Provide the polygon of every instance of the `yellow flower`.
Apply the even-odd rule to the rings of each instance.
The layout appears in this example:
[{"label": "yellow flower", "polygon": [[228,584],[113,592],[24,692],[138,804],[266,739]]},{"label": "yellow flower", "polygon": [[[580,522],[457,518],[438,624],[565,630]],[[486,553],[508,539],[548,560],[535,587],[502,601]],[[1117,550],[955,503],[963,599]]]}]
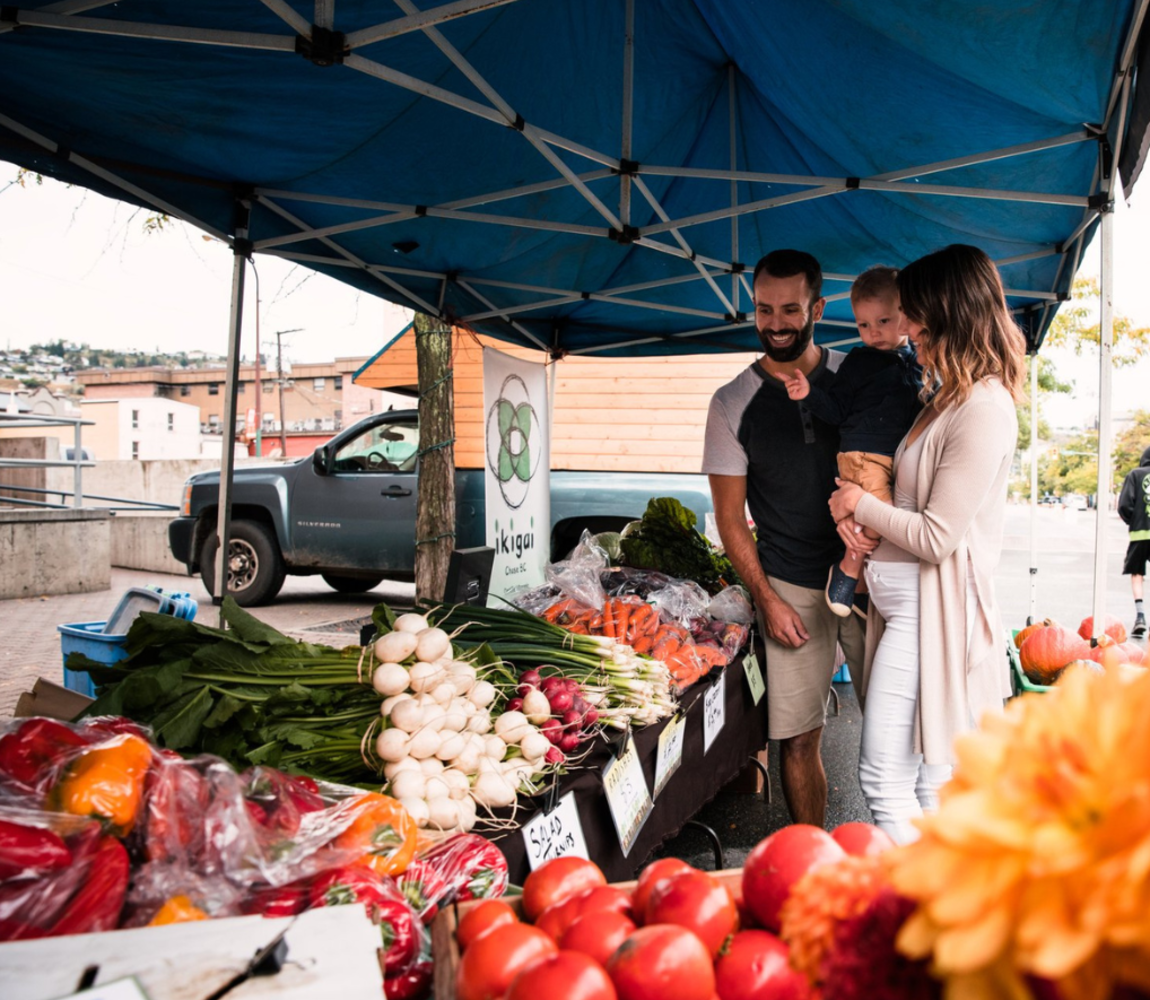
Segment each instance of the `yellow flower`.
[{"label": "yellow flower", "polygon": [[1059,982],[1064,997],[1105,996],[1113,983],[1145,984],[1150,966],[1150,673],[1071,669],[1050,694],[1026,695],[1009,703],[1004,714],[985,717],[978,731],[959,738],[954,778],[941,791],[939,812],[920,821],[921,840],[892,852],[890,880],[896,890],[920,904],[899,933],[898,948],[911,957],[932,957],[934,972],[950,978],[948,996],[1026,996],[1023,973]]}]

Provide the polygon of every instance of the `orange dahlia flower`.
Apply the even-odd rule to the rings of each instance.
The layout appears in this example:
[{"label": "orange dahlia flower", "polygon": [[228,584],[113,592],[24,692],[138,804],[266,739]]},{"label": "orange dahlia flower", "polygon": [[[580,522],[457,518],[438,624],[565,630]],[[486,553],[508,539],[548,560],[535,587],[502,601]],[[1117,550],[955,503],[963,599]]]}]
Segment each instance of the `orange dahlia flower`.
[{"label": "orange dahlia flower", "polygon": [[978,731],[959,738],[954,778],[942,790],[938,813],[920,819],[921,840],[892,852],[890,878],[895,890],[920,904],[899,933],[898,946],[907,956],[932,958],[934,972],[948,979],[948,997],[982,996],[1025,997],[1040,980],[1057,984],[1058,995],[1069,1000],[1107,996],[1119,984],[1150,991],[1150,671],[1137,676],[1111,669],[1100,675],[1077,668],[1067,671],[1052,693],[1026,695],[1009,703],[1004,714],[985,717]]}]

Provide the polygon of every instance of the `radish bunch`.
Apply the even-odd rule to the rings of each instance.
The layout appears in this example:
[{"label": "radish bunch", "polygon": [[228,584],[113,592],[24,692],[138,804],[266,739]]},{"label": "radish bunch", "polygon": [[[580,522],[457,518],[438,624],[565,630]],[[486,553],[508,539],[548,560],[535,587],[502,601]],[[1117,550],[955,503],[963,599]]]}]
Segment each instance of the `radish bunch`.
[{"label": "radish bunch", "polygon": [[589,736],[599,717],[599,712],[577,680],[554,674],[543,676],[537,669],[528,669],[519,674],[517,696],[508,701],[507,711],[521,711],[528,721],[536,726],[553,746],[546,760],[560,763]]}]

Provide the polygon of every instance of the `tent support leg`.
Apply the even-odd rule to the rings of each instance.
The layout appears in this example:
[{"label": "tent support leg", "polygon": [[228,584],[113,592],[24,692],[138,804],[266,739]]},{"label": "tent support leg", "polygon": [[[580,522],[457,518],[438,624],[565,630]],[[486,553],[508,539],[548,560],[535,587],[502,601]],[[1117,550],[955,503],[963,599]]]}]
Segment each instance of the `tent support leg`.
[{"label": "tent support leg", "polygon": [[[250,251],[248,232],[250,201],[238,199],[236,206],[232,292],[230,308],[227,367],[225,385],[224,414],[221,430],[223,436],[220,477],[217,528],[219,543],[214,569],[213,604],[220,606],[226,593],[228,557],[230,542],[231,500],[235,462],[235,431],[237,412],[237,390],[239,369],[246,256]],[[226,627],[221,608],[218,625],[221,629]]]},{"label": "tent support leg", "polygon": [[1034,623],[1037,615],[1037,516],[1038,494],[1038,378],[1039,360],[1036,348],[1030,356],[1030,415],[1031,433],[1030,450],[1031,454],[1030,467],[1029,592],[1029,613],[1027,624]]},{"label": "tent support leg", "polygon": [[1110,506],[1112,429],[1111,409],[1113,327],[1113,203],[1102,211],[1100,229],[1101,261],[1100,341],[1099,360],[1099,406],[1097,499],[1095,513],[1095,557],[1093,615],[1095,639],[1105,631],[1107,550],[1106,539],[1106,521]]}]

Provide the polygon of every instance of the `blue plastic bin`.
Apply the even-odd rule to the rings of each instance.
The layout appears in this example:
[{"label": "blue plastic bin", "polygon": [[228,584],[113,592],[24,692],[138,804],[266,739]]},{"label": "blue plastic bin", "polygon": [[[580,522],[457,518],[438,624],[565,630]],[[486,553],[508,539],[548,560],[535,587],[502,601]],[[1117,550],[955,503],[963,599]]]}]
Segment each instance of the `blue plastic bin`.
[{"label": "blue plastic bin", "polygon": [[841,682],[848,683],[851,681],[851,677],[848,666],[845,661],[838,669],[832,678],[832,682]]},{"label": "blue plastic bin", "polygon": [[[199,604],[185,592],[166,594],[158,588],[129,588],[108,620],[57,625],[63,660],[65,664],[70,653],[80,653],[101,664],[113,664],[125,658],[127,631],[137,614],[144,610],[168,614],[189,620],[194,620]],[[91,675],[83,672],[70,671],[65,667],[63,671],[64,687],[90,697],[95,697],[95,687]],[[123,630],[112,633],[104,631],[110,622]]]}]

